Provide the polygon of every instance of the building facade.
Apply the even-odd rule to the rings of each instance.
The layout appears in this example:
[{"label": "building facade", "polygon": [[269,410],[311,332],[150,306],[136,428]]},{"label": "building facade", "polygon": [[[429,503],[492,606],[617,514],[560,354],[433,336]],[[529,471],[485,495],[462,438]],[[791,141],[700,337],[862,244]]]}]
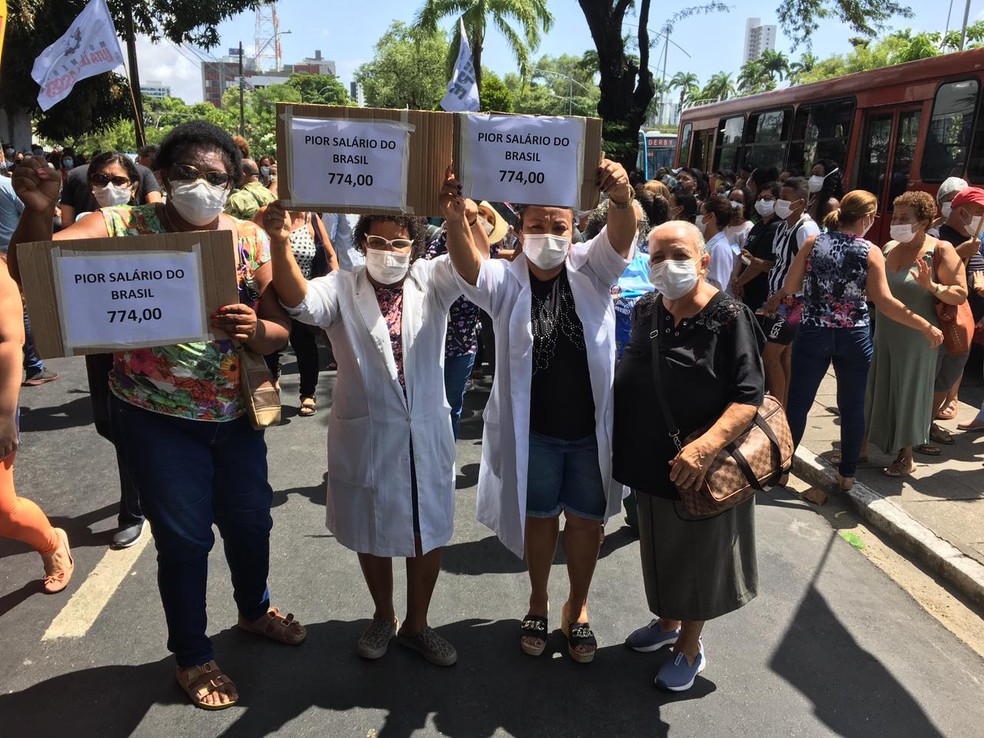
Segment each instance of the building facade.
[{"label": "building facade", "polygon": [[759,58],[766,49],[775,50],[776,25],[761,25],[761,18],[747,18],[746,23],[742,63]]},{"label": "building facade", "polygon": [[150,98],[162,100],[171,96],[171,86],[165,85],[162,81],[156,80],[151,80],[146,84],[140,86],[141,94]]},{"label": "building facade", "polygon": [[[306,58],[295,64],[284,65],[281,71],[260,71],[254,59],[244,55],[242,75],[246,82],[247,89],[258,89],[277,83],[285,83],[291,74],[313,74],[336,75],[336,61],[324,59],[320,50],[316,50],[314,57]],[[214,61],[202,61],[201,68],[204,101],[221,108],[224,93],[229,89],[238,87],[240,74],[239,49],[229,49],[229,54]]]}]

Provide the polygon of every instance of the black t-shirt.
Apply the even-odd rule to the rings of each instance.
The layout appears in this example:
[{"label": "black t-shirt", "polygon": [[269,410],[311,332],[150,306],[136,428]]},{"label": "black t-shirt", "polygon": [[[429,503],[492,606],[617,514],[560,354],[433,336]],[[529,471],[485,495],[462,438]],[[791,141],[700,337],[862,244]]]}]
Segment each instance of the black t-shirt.
[{"label": "black t-shirt", "polygon": [[575,303],[565,267],[553,280],[541,281],[529,274],[532,294],[533,369],[531,382],[530,429],[536,433],[565,440],[576,440],[595,435],[595,411],[585,345],[583,326],[575,310]]},{"label": "black t-shirt", "polygon": [[[968,292],[968,303],[971,308],[975,322],[980,321],[984,316],[984,298],[976,293],[972,288],[973,280],[972,272],[984,272],[984,256],[981,251],[980,242],[977,252],[972,255],[967,264],[966,271],[966,277]],[[948,224],[944,223],[939,229],[939,235],[940,239],[948,242],[956,248],[970,239],[957,231]]]},{"label": "black t-shirt", "polygon": [[631,338],[616,369],[614,385],[613,478],[638,491],[669,499],[678,499],[676,488],[669,480],[670,462],[677,452],[666,427],[656,394],[652,362],[652,317],[655,310],[659,330],[660,372],[664,393],[675,421],[679,426],[681,442],[693,432],[707,427],[717,420],[730,403],[761,405],[764,395],[764,372],[760,355],[766,340],[750,309],[723,292],[718,292],[696,316],[682,320],[677,325],[656,293],[641,297],[633,311]]},{"label": "black t-shirt", "polygon": [[[77,215],[84,212],[96,211],[100,207],[92,194],[87,177],[89,165],[87,164],[72,169],[69,173],[61,194],[61,203],[73,207]],[[160,192],[160,188],[152,171],[135,162],[136,169],[140,175],[139,200],[138,204],[147,204],[146,196],[150,192]]]},{"label": "black t-shirt", "polygon": [[[756,223],[749,232],[746,238],[745,247],[754,257],[768,261],[776,261],[776,256],[773,250],[775,235],[782,221],[774,217],[768,224],[761,222]],[[742,301],[753,310],[760,308],[768,298],[768,269],[743,286]]]}]

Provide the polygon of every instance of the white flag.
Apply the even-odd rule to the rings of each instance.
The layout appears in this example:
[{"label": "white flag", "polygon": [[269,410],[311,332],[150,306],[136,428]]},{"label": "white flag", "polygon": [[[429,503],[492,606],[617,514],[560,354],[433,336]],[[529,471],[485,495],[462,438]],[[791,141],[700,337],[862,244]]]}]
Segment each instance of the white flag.
[{"label": "white flag", "polygon": [[63,36],[42,52],[35,62],[32,71],[32,77],[40,86],[38,102],[42,110],[46,111],[69,95],[78,80],[113,70],[123,64],[124,58],[106,0],[92,0],[76,18]]},{"label": "white flag", "polygon": [[460,19],[460,48],[451,79],[448,84],[446,93],[440,104],[443,109],[448,112],[477,112],[480,108],[479,94],[472,55],[465,31],[463,19]]}]

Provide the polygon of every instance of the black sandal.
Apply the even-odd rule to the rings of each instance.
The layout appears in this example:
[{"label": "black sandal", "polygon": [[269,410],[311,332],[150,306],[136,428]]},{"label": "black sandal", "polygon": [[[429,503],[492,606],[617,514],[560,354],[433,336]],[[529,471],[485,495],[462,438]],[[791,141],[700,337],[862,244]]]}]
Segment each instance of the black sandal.
[{"label": "black sandal", "polygon": [[[548,625],[548,618],[536,615],[527,615],[521,624],[521,638],[520,645],[524,653],[533,656],[540,656],[544,651],[547,645]],[[531,645],[525,639],[534,639],[540,642],[537,646]]]},{"label": "black sandal", "polygon": [[[579,663],[592,663],[597,647],[597,642],[588,622],[568,624],[565,620],[562,624],[562,630],[568,641],[568,650],[570,657]],[[576,650],[580,647],[589,647],[590,651],[584,652]]]}]

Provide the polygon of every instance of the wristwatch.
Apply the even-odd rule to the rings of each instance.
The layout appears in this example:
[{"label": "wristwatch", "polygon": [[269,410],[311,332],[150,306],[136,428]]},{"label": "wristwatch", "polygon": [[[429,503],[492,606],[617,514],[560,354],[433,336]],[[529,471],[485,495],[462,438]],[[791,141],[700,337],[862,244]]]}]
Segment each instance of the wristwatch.
[{"label": "wristwatch", "polygon": [[934,294],[938,295],[944,288],[944,287],[945,286],[940,283],[936,283],[936,288],[935,286]]}]

